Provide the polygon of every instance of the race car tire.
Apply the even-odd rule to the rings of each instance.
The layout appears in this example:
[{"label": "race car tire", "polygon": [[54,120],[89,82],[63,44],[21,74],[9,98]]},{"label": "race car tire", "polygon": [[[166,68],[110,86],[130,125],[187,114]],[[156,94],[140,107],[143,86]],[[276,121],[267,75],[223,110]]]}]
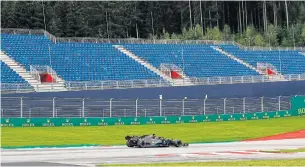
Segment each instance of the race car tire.
[{"label": "race car tire", "polygon": [[145,142],[143,141],[138,144],[138,145],[140,148],[144,148],[145,146]]},{"label": "race car tire", "polygon": [[182,146],[182,142],[179,140],[175,141],[174,142],[174,146],[177,147],[181,147]]},{"label": "race car tire", "polygon": [[128,147],[134,147],[134,145],[129,141],[127,141],[126,144]]},{"label": "race car tire", "polygon": [[189,146],[189,144],[188,143],[184,143],[183,146]]}]

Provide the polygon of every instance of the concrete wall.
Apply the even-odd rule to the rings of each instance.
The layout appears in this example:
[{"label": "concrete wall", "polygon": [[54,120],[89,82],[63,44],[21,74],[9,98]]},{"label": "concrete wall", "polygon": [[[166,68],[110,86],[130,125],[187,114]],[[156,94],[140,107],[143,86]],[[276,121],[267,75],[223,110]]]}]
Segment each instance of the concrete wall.
[{"label": "concrete wall", "polygon": [[172,99],[181,99],[185,97],[192,98],[204,98],[206,94],[210,98],[220,98],[225,97],[229,98],[236,97],[258,97],[263,96],[267,97],[278,96],[301,95],[305,95],[305,81],[293,81],[289,82],[280,82],[260,83],[238,84],[231,84],[199,86],[177,87],[150,88],[126,89],[102,90],[81,91],[59,92],[37,93],[29,93],[7,94],[2,94],[2,96],[7,97],[11,96],[38,97],[48,97],[71,98],[81,97],[92,98],[133,98],[131,99],[140,98],[144,98],[148,99],[155,98],[159,98],[159,95],[163,95],[163,98]]}]

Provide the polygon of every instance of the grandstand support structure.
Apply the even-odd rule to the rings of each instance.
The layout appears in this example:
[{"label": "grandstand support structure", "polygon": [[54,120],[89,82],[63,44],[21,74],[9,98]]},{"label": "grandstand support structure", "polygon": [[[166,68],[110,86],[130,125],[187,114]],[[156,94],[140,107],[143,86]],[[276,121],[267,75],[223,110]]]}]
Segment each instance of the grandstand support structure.
[{"label": "grandstand support structure", "polygon": [[157,68],[153,66],[153,65],[146,61],[141,58],[133,53],[122,46],[120,45],[113,45],[114,47],[134,60],[145,67],[158,75],[165,80],[171,83],[172,86],[193,85],[193,84],[189,78],[184,75],[183,75],[182,79],[173,79],[162,72]]},{"label": "grandstand support structure", "polygon": [[58,83],[42,84],[37,76],[38,75],[33,75],[29,72],[21,65],[13,59],[6,54],[5,52],[1,51],[0,50],[1,61],[2,61],[9,67],[13,70],[26,81],[33,87],[36,92],[40,92],[59,91],[66,91],[68,90],[64,87],[64,83]]}]

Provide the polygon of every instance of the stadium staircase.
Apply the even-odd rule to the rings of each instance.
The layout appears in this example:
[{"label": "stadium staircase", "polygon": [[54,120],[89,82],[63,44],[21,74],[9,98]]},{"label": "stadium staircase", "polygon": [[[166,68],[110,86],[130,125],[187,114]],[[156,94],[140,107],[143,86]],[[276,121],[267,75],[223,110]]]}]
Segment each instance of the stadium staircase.
[{"label": "stadium staircase", "polygon": [[[227,56],[233,60],[243,65],[252,70],[253,70],[261,75],[266,75],[264,72],[261,71],[257,69],[257,68],[243,60],[225,51],[219,47],[217,46],[211,46],[213,49]],[[270,79],[278,81],[282,81],[285,80],[283,75],[278,72],[277,71],[277,75],[271,76],[269,76],[267,75],[269,78]]]},{"label": "stadium staircase", "polygon": [[230,58],[235,61],[236,61],[241,64],[247,67],[248,68],[253,70],[262,75],[263,75],[263,73],[255,68],[255,67],[244,61],[225,51],[220,48],[221,47],[216,46],[212,46],[210,47],[224,55],[228,56]]},{"label": "stadium staircase", "polygon": [[161,72],[158,68],[155,67],[147,61],[142,58],[141,58],[125,48],[123,46],[119,45],[113,45],[114,47],[131,58],[135,61],[142,65],[148,69],[155,73],[165,80],[171,83],[172,86],[187,85],[193,85],[189,77],[188,77],[183,73],[182,75],[181,73],[182,79],[173,79],[170,77]]},{"label": "stadium staircase", "polygon": [[64,83],[63,79],[62,81],[57,83],[53,83],[49,84],[49,83],[46,84],[42,83],[38,80],[29,72],[21,65],[13,59],[6,54],[5,52],[1,51],[0,50],[1,61],[14,71],[28,83],[33,87],[36,92],[56,91],[64,91],[68,90],[64,87]]}]

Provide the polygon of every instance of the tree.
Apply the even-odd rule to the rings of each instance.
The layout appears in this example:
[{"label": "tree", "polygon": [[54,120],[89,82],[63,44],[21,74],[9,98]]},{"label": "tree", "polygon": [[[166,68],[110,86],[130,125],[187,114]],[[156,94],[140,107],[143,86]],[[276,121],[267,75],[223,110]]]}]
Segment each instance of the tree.
[{"label": "tree", "polygon": [[304,48],[305,44],[305,25],[304,23],[302,30],[302,34],[301,32],[300,38],[301,40],[299,42],[299,46],[303,46]]},{"label": "tree", "polygon": [[257,33],[255,29],[252,25],[251,25],[247,27],[245,32],[244,34],[245,40],[246,40],[248,44],[246,45],[251,46],[252,46],[253,42],[253,40],[255,37],[255,36]]},{"label": "tree", "polygon": [[197,23],[194,29],[194,33],[196,34],[193,34],[195,40],[202,40],[204,36],[203,32],[202,31],[202,27],[198,24]]},{"label": "tree", "polygon": [[231,40],[231,32],[230,27],[226,24],[224,25],[223,36],[224,40]]},{"label": "tree", "polygon": [[170,39],[170,35],[163,27],[163,35],[161,39]]},{"label": "tree", "polygon": [[174,32],[171,36],[171,39],[176,39],[177,40],[182,38],[181,35],[176,35]]},{"label": "tree", "polygon": [[278,33],[276,28],[271,24],[268,26],[268,30],[265,33],[265,40],[268,44],[268,46],[278,46],[278,42],[277,35]]},{"label": "tree", "polygon": [[211,29],[209,28],[207,28],[207,31],[206,31],[204,39],[211,40],[223,40],[223,35],[221,31],[216,27],[215,27]]},{"label": "tree", "polygon": [[[70,37],[74,36],[81,37],[120,38],[147,38],[156,37],[163,38],[163,28],[170,34],[174,34],[172,38],[193,39],[229,40],[233,39],[241,42],[245,45],[255,45],[254,39],[250,40],[244,38],[259,38],[256,33],[261,33],[266,43],[271,46],[277,46],[285,40],[291,47],[295,43],[296,46],[304,46],[301,36],[303,30],[302,26],[305,21],[305,1],[281,1],[277,2],[259,1],[236,2],[222,1],[215,2],[201,1],[97,1],[43,1],[1,1],[1,23],[3,28],[44,29],[44,12],[45,14],[46,29],[51,33],[57,36],[64,37]],[[291,37],[291,32],[293,32],[295,38]],[[43,12],[42,3],[45,10]]]},{"label": "tree", "polygon": [[254,45],[257,46],[265,46],[265,42],[264,39],[261,34],[256,34],[254,38]]}]

